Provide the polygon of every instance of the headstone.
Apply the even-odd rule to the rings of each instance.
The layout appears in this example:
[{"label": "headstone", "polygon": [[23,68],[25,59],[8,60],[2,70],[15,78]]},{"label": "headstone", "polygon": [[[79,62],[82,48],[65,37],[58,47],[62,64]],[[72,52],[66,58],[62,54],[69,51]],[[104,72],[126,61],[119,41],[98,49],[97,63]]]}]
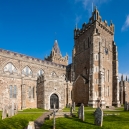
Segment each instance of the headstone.
[{"label": "headstone", "polygon": [[84,109],[84,104],[81,104],[81,120],[84,121],[85,120]]},{"label": "headstone", "polygon": [[34,121],[30,121],[28,126],[27,129],[35,129]]},{"label": "headstone", "polygon": [[79,119],[81,119],[81,105],[79,108],[78,115],[79,115]]},{"label": "headstone", "polygon": [[69,107],[67,103],[66,106],[67,109]]},{"label": "headstone", "polygon": [[5,106],[4,108],[3,106],[2,113],[2,119],[8,118],[7,117],[7,106]]},{"label": "headstone", "polygon": [[127,102],[126,111],[128,111],[129,110],[129,106]]},{"label": "headstone", "polygon": [[127,109],[127,101],[125,101],[124,108],[125,112]]},{"label": "headstone", "polygon": [[95,119],[94,121],[95,125],[102,126],[103,118],[103,111],[99,106],[95,111],[94,113]]},{"label": "headstone", "polygon": [[71,108],[71,104],[69,102],[69,108]]},{"label": "headstone", "polygon": [[70,114],[72,117],[73,111],[73,106],[71,106],[70,110]]},{"label": "headstone", "polygon": [[75,101],[73,104],[73,111],[75,111]]}]

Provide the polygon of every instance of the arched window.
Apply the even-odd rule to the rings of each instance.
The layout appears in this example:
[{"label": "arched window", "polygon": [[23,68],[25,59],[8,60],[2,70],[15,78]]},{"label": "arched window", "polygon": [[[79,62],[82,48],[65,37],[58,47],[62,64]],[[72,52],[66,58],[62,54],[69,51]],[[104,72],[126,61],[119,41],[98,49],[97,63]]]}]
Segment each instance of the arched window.
[{"label": "arched window", "polygon": [[8,63],[4,68],[4,72],[16,73],[17,71],[15,67],[12,63]]},{"label": "arched window", "polygon": [[37,76],[43,75],[44,73],[45,72],[41,69],[40,69],[37,74]]},{"label": "arched window", "polygon": [[22,70],[22,74],[26,75],[27,76],[32,76],[32,73],[31,69],[27,66]]}]

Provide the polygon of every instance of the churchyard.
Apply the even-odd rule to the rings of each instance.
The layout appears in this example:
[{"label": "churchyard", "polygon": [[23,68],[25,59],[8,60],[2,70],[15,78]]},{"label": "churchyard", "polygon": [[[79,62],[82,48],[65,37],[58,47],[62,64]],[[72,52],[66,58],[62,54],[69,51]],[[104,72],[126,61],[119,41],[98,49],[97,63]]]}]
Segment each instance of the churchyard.
[{"label": "churchyard", "polygon": [[[124,107],[118,108],[117,108],[110,110],[109,109],[103,110],[103,118],[102,127],[94,124],[95,122],[95,120],[94,111],[97,110],[89,107],[85,107],[84,110],[84,116],[85,120],[83,122],[83,120],[78,118],[78,112],[77,114],[78,108],[77,106],[75,109],[75,111],[73,111],[73,118],[72,116],[70,117],[60,118],[56,118],[55,127],[57,129],[129,129],[129,111],[124,111]],[[41,129],[52,129],[53,123],[53,119],[49,120],[46,120]],[[66,108],[62,110],[65,112],[69,112],[70,110],[70,108]]]},{"label": "churchyard", "polygon": [[8,117],[2,120],[2,112],[0,112],[0,117],[1,115],[0,120],[0,129],[22,129],[28,126],[29,121],[33,121],[40,117],[45,111],[46,110],[40,109],[25,109],[27,110],[19,111],[18,111],[17,115],[13,116],[9,118]]},{"label": "churchyard", "polygon": [[[59,112],[64,113],[69,112],[70,115],[69,115],[65,117],[61,117],[57,118],[55,117],[55,129],[100,129],[129,129],[129,111],[126,111],[123,107],[112,109],[105,109],[103,110],[103,114],[102,127],[98,125],[95,125],[95,115],[94,113],[96,109],[94,107],[94,109],[90,107],[81,107],[80,113],[84,114],[83,115],[79,115],[79,107],[75,107],[74,111],[70,108],[65,108],[61,111]],[[40,117],[45,112],[49,112],[42,109],[25,109],[27,110],[20,111],[14,116],[10,118],[6,118],[2,120],[1,117],[0,117],[0,129],[22,129],[28,126],[29,121],[33,121]],[[53,116],[52,114],[52,119],[48,120],[47,118],[41,128],[42,129],[52,129],[53,127]],[[0,116],[1,116],[2,116],[2,112],[0,110]],[[57,113],[55,111],[55,116],[56,116]],[[81,111],[85,110],[84,111],[84,112]],[[71,111],[72,113],[72,114],[70,113]]]}]

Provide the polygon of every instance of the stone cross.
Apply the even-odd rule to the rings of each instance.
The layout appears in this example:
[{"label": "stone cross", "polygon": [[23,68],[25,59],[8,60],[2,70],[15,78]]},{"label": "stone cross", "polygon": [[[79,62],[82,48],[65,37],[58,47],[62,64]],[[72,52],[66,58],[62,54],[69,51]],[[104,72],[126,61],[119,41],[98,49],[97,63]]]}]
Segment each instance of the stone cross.
[{"label": "stone cross", "polygon": [[55,129],[55,105],[54,103],[53,115],[53,129]]},{"label": "stone cross", "polygon": [[103,111],[99,106],[95,111],[94,113],[95,119],[94,121],[95,125],[102,126],[103,118]]},{"label": "stone cross", "polygon": [[81,120],[84,121],[85,120],[84,109],[84,104],[81,104]]}]

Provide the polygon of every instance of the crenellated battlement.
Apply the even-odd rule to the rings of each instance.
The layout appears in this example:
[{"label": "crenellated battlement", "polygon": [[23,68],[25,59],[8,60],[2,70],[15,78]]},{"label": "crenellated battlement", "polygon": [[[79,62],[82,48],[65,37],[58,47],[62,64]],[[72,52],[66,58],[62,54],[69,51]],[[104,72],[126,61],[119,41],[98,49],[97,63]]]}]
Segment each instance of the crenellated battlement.
[{"label": "crenellated battlement", "polygon": [[113,25],[112,20],[109,26],[106,20],[102,21],[102,19],[100,15],[99,16],[99,11],[95,8],[94,12],[92,12],[92,14],[91,18],[90,18],[88,23],[86,24],[87,23],[82,24],[82,28],[80,29],[76,27],[74,31],[74,37],[75,39],[79,37],[81,35],[87,31],[94,25],[95,25],[96,22],[99,26],[112,35],[114,35],[114,23]]},{"label": "crenellated battlement", "polygon": [[9,57],[18,58],[20,60],[24,60],[28,62],[29,61],[35,63],[41,64],[42,66],[42,64],[47,65],[49,65],[60,68],[64,68],[62,69],[66,68],[66,66],[52,62],[44,60],[43,60],[29,56],[22,54],[14,52],[8,50],[0,49],[0,54],[1,56],[5,56]]}]

